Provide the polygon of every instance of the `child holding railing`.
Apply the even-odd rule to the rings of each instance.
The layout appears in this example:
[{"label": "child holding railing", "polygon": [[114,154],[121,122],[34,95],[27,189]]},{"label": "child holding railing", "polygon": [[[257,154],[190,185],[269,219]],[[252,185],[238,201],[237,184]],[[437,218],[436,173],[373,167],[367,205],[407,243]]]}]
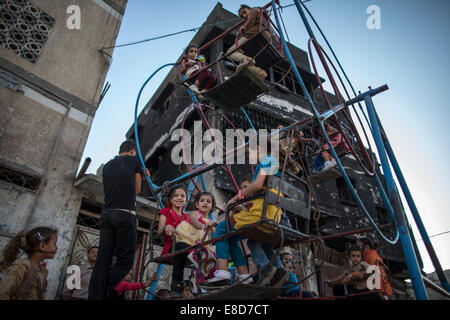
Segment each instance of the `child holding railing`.
[{"label": "child holding railing", "polygon": [[[175,185],[169,190],[168,197],[168,205],[159,211],[160,219],[159,217],[158,235],[164,234],[164,246],[161,255],[162,256],[171,252],[174,246],[175,251],[186,249],[190,245],[182,241],[176,241],[174,244],[173,237],[175,237],[177,227],[182,224],[189,224],[190,222],[189,216],[184,213],[183,208],[186,201],[186,191],[182,185]],[[183,254],[175,255],[172,276],[171,295],[181,297],[184,288],[183,273],[188,252]]]},{"label": "child holding railing", "polygon": [[366,270],[369,265],[366,262],[362,261],[362,249],[356,246],[353,246],[348,249],[349,257],[350,255],[351,264],[346,272],[342,274],[337,278],[326,281],[327,285],[333,287],[333,294],[336,296],[343,296],[349,294],[365,292],[369,291],[366,283],[367,275]]},{"label": "child holding railing", "polygon": [[[196,209],[190,213],[190,222],[192,226],[200,231],[200,237],[199,242],[203,240],[210,240],[209,233],[214,233],[216,224],[210,215],[215,207],[215,200],[213,195],[209,192],[204,191],[202,192],[198,192],[195,198],[194,202]],[[199,269],[199,263],[197,255],[197,249],[192,249],[189,253],[187,258],[189,259],[196,268],[195,271],[195,277],[199,283],[203,283],[207,279],[212,278],[215,270],[216,270],[216,261],[215,248],[209,244],[200,248],[201,252],[202,269]],[[195,283],[194,288],[194,293],[197,293],[197,288]]]},{"label": "child holding railing", "polygon": [[194,73],[199,72],[191,80],[195,82],[191,86],[190,84],[189,89],[198,95],[203,92],[212,88],[217,84],[217,77],[208,69],[204,69],[206,62],[205,58],[198,54],[198,48],[194,45],[189,45],[185,50],[184,55],[181,61],[181,73],[185,75],[188,80]]},{"label": "child holding railing", "polygon": [[[224,286],[229,286],[231,283],[231,274],[228,267],[228,262],[230,257],[234,264],[238,273],[237,278],[245,283],[251,283],[252,281],[248,272],[247,263],[239,243],[243,238],[239,236],[234,236],[225,238],[215,243],[216,248],[217,268],[214,273],[214,277],[200,286],[206,289],[218,289]],[[218,223],[215,229],[214,236],[215,239],[223,236],[227,234],[226,220],[224,219]],[[232,215],[243,210],[247,211],[247,207],[245,205],[234,208],[230,214]],[[245,179],[241,181],[241,188],[244,189],[248,186],[249,182]],[[230,230],[234,230],[233,226],[229,224]]]},{"label": "child holding railing", "polygon": [[[248,150],[249,152],[250,163],[257,163],[252,181],[247,188],[242,190],[227,203],[227,207],[231,206],[240,199],[247,198],[257,193],[266,188],[266,180],[268,175],[273,175],[282,176],[278,169],[279,163],[277,159],[269,154],[271,145],[270,140],[267,136],[259,135],[259,145],[256,144],[257,135],[250,138]],[[247,243],[252,255],[252,259],[257,266],[260,272],[256,285],[264,285],[269,284],[273,286],[279,286],[287,280],[289,275],[271,245],[249,239]],[[230,216],[230,230],[233,231],[261,220],[263,212],[264,197],[261,197],[247,202],[248,211],[244,208],[240,211]],[[266,218],[279,223],[282,214],[282,210],[274,205],[268,203],[266,211]],[[219,270],[225,275],[227,271],[219,265]],[[219,281],[219,275],[208,283]],[[264,144],[267,146],[266,150],[260,147]],[[215,247],[219,248],[219,242],[217,242]],[[279,194],[275,189],[270,191]],[[217,230],[215,235],[217,238]],[[218,257],[220,257],[218,249]]]}]

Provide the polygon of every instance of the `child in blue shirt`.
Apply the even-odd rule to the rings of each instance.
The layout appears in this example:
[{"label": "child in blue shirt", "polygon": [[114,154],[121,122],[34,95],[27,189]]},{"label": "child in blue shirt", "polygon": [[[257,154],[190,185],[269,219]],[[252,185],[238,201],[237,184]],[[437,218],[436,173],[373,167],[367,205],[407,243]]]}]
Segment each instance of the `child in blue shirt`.
[{"label": "child in blue shirt", "polygon": [[[268,175],[275,175],[281,178],[281,173],[279,170],[279,162],[274,156],[270,155],[271,150],[271,141],[269,137],[262,135],[250,137],[248,148],[250,163],[257,163],[253,178],[251,184],[245,189],[241,191],[227,203],[227,208],[235,202],[243,198],[246,198],[266,188],[266,179]],[[289,275],[271,245],[248,239],[248,245],[254,262],[260,271],[256,285],[263,285],[269,284],[273,286],[278,286],[282,284],[287,280]],[[237,214],[233,215],[233,223],[235,230],[260,220],[263,212],[264,198],[261,197],[250,201],[251,206],[248,210],[242,210]],[[267,204],[266,218],[279,223],[283,212],[280,208],[272,204]],[[278,191],[273,189],[270,191],[278,194]],[[259,145],[255,142],[258,137]],[[265,144],[267,148],[261,148]]]},{"label": "child in blue shirt", "polygon": [[280,255],[283,264],[289,273],[289,277],[287,281],[281,286],[286,287],[290,287],[281,295],[288,297],[299,297],[301,292],[302,298],[313,298],[317,296],[313,293],[308,291],[303,290],[298,283],[298,279],[295,273],[293,272],[294,270],[292,255],[287,252]]}]

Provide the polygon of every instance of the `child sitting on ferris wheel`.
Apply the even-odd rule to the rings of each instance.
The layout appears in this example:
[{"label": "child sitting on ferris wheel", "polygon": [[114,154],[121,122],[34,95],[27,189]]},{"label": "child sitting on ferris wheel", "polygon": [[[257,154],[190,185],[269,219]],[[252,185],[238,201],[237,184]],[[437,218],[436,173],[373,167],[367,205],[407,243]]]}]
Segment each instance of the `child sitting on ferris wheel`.
[{"label": "child sitting on ferris wheel", "polygon": [[[279,134],[280,147],[281,151],[285,153],[284,157],[286,158],[289,154],[289,160],[287,164],[287,170],[288,170],[295,174],[300,174],[303,169],[301,164],[301,158],[297,151],[299,150],[296,148],[300,143],[309,142],[313,141],[313,139],[304,137],[304,133],[300,130],[294,127],[292,137],[289,131],[284,131]],[[281,130],[285,127],[280,124],[277,129]]]},{"label": "child sitting on ferris wheel", "polygon": [[353,245],[347,249],[351,262],[351,264],[347,266],[346,271],[338,277],[330,280],[326,280],[325,283],[329,286],[333,288],[333,296],[345,296],[355,294],[355,299],[378,299],[378,293],[375,295],[369,295],[357,296],[357,294],[364,293],[369,293],[370,291],[367,286],[367,279],[368,275],[367,270],[370,265],[367,262],[363,261],[363,248]]},{"label": "child sitting on ferris wheel", "polygon": [[[236,202],[240,200],[256,194],[267,187],[267,175],[275,175],[280,177],[279,163],[283,163],[282,154],[275,155],[277,158],[271,155],[271,141],[269,137],[262,135],[255,136],[250,137],[248,148],[249,158],[251,163],[257,163],[252,181],[246,188],[242,190],[227,203],[227,208],[232,206]],[[278,286],[282,284],[287,280],[289,275],[271,245],[251,239],[249,239],[247,244],[251,252],[252,259],[260,272],[256,284],[262,286],[269,284],[272,286]],[[259,197],[247,202],[248,209],[243,208],[241,211],[230,216],[230,230],[233,231],[262,220],[264,208],[264,197]],[[272,220],[276,223],[279,223],[283,212],[280,208],[272,204],[268,204],[265,213],[266,218]],[[213,287],[215,282],[219,282],[223,273],[222,280],[226,280],[225,277],[226,272],[217,273],[214,278],[209,281],[207,286]],[[245,279],[247,275],[241,274],[241,281],[245,283]],[[222,271],[221,264],[218,271]],[[277,191],[271,188],[272,193]],[[218,241],[215,248],[218,248]]]},{"label": "child sitting on ferris wheel", "polygon": [[[217,268],[214,272],[214,277],[207,282],[201,285],[204,289],[211,290],[218,289],[222,287],[231,285],[232,276],[228,264],[230,257],[234,264],[234,268],[237,272],[237,280],[238,280],[246,284],[252,283],[247,265],[247,261],[239,244],[240,241],[246,241],[240,236],[231,236],[233,237],[225,238],[215,243],[217,260]],[[226,219],[221,219],[217,224],[214,234],[214,238],[218,238],[227,234]],[[246,203],[234,208],[233,208],[230,214],[230,219],[235,214],[243,210],[249,210]],[[242,190],[246,188],[252,180],[248,178],[244,178],[240,183]],[[234,230],[232,225],[230,224],[230,230]]]},{"label": "child sitting on ferris wheel", "polygon": [[[267,76],[266,71],[256,65],[255,59],[246,55],[244,51],[241,47],[245,43],[251,38],[260,32],[270,44],[272,41],[272,37],[270,31],[269,15],[266,11],[256,7],[253,8],[243,3],[238,10],[238,15],[244,22],[238,31],[236,38],[236,43],[231,46],[227,51],[228,59],[238,64],[236,71],[238,74],[242,69],[246,68],[251,72],[255,74],[259,79],[264,80]],[[260,26],[262,26],[263,30],[260,30]]]},{"label": "child sitting on ferris wheel", "polygon": [[183,57],[181,61],[181,73],[185,75],[188,80],[192,75],[193,77],[192,81],[196,82],[188,87],[192,91],[197,95],[208,90],[213,88],[217,83],[217,77],[212,73],[210,69],[204,69],[206,62],[204,56],[198,54],[198,48],[194,45],[189,45],[185,50]]},{"label": "child sitting on ferris wheel", "polygon": [[[190,222],[193,227],[201,231],[199,242],[211,240],[212,235],[215,231],[216,223],[213,218],[214,211],[216,204],[215,199],[212,193],[205,191],[197,192],[194,202],[196,209],[189,214]],[[198,292],[197,283],[203,283],[207,279],[213,278],[216,267],[216,255],[214,246],[210,245],[206,245],[201,247],[201,257],[202,267],[200,268],[196,249],[190,250],[187,259],[191,261],[192,265],[195,266],[195,282],[193,286],[193,291],[196,295]]]},{"label": "child sitting on ferris wheel", "polygon": [[[337,165],[336,161],[331,154],[329,150],[329,147],[320,127],[316,126],[313,130],[313,134],[320,139],[321,148],[316,152],[317,156],[314,161],[313,168],[313,174],[319,171],[323,171],[333,167]],[[333,148],[337,148],[342,143],[347,152],[350,152],[350,148],[342,135],[338,130],[329,124],[325,122],[325,129],[331,141]]]}]

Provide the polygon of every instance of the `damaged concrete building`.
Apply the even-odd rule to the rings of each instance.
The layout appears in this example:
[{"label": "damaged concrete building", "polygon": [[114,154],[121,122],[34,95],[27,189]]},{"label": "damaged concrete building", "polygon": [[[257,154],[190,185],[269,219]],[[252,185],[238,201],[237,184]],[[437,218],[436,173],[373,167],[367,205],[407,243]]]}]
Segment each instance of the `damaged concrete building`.
[{"label": "damaged concrete building", "polygon": [[[192,133],[197,122],[201,120],[194,108],[189,109],[192,103],[185,87],[177,86],[180,82],[177,69],[173,67],[138,117],[137,123],[142,152],[146,164],[152,171],[152,179],[159,186],[187,172],[185,165],[176,165],[171,160],[172,148],[180,141],[171,139],[172,133],[184,123],[184,127]],[[244,107],[255,129],[275,129],[280,125],[285,126],[313,115],[302,90],[293,73],[289,71],[289,64],[286,60],[264,68],[268,75],[264,82],[272,89]],[[297,221],[291,221],[292,225],[311,234],[329,235],[364,228],[369,225],[342,177],[337,176],[321,181],[311,180],[314,191],[308,218],[303,226],[296,225]],[[404,282],[409,276],[400,245],[388,246],[373,232],[363,234],[347,236],[326,241],[326,245],[337,255],[345,251],[346,245],[364,235],[372,238],[379,246],[378,250],[391,270],[394,291],[398,297],[406,297],[406,288]],[[388,224],[390,220],[373,179],[364,173],[352,154],[343,155],[341,160],[346,169],[353,184],[374,220],[380,225]],[[226,10],[218,3],[203,25],[216,24],[198,31],[190,43],[201,47],[231,27],[235,22],[215,24],[221,21],[229,21],[238,17],[234,14]],[[308,53],[290,44],[291,52],[308,90],[319,110],[325,110],[326,103],[318,88],[318,83],[314,74],[311,70]],[[245,131],[251,127],[248,121],[240,110],[224,109],[211,103],[217,109],[205,111],[205,116],[212,127],[224,132],[233,125]],[[203,174],[209,191],[213,193],[218,204],[223,207],[235,192],[226,171],[218,167]],[[330,289],[324,285],[324,280],[334,277],[343,270],[338,261],[328,257],[314,276],[308,279],[306,289],[314,291],[322,296],[331,295]],[[314,259],[313,248],[309,243],[291,248],[296,256],[299,279],[315,270],[318,259]],[[235,31],[216,41],[201,53],[209,63],[214,61],[235,43]],[[222,72],[223,81],[229,78],[236,72],[222,61],[212,67],[212,71],[217,75]],[[251,173],[249,165],[231,165],[231,170],[237,181]],[[143,186],[143,197],[152,198],[148,186]],[[127,138],[136,139],[132,125],[127,134]],[[311,127],[304,127],[305,137],[311,137]],[[327,94],[333,105],[337,105],[337,99],[331,94]],[[341,124],[345,127],[346,121],[340,118]],[[311,170],[311,157],[307,166]],[[313,145],[309,151],[313,153]],[[220,111],[225,117],[220,116]]]},{"label": "damaged concrete building", "polygon": [[37,226],[51,226],[59,230],[58,251],[54,259],[48,261],[49,279],[46,299],[56,299],[66,276],[66,268],[74,256],[80,259],[77,248],[94,244],[95,240],[85,237],[78,241],[84,206],[82,199],[87,197],[74,186],[76,175],[98,105],[110,63],[110,57],[100,52],[100,48],[114,45],[122,22],[127,0],[82,0],[74,2],[69,0],[52,1],[44,0],[1,0],[0,5],[0,207],[0,250],[17,232]]}]

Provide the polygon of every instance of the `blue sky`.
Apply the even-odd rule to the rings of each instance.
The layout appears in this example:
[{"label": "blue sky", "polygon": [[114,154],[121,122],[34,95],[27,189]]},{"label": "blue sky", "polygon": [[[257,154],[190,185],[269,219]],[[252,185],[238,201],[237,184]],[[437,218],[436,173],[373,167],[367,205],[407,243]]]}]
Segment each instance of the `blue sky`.
[{"label": "blue sky", "polygon": [[[376,87],[386,83],[391,88],[373,99],[382,122],[396,154],[428,232],[431,235],[450,230],[449,206],[450,170],[449,162],[450,146],[446,139],[450,132],[447,126],[450,119],[448,92],[450,80],[449,52],[450,42],[450,0],[344,0],[312,0],[307,5],[331,43],[356,90],[365,91],[368,86]],[[105,163],[116,154],[119,146],[133,122],[134,106],[139,89],[150,74],[161,65],[175,61],[195,33],[189,32],[183,34],[137,45],[114,49],[112,64],[106,80],[113,84],[96,114],[83,157],[92,157],[92,162],[88,172],[95,172],[101,163]],[[215,6],[215,1],[203,0],[184,1],[180,0],[164,1],[129,0],[117,42],[121,44],[145,39],[200,26]],[[306,50],[308,37],[295,6],[284,9],[282,14],[291,42],[302,49]],[[450,233],[431,239],[444,268],[450,270]],[[369,30],[365,24],[370,15],[365,12],[370,5],[378,5],[381,13],[381,30]],[[154,78],[143,93],[141,107],[148,101],[167,73],[168,69]],[[242,2],[253,6],[263,6],[265,1],[225,0],[221,2],[226,10],[236,11]],[[430,272],[433,268],[424,249],[423,242],[418,241],[425,265],[425,271]],[[409,219],[417,239],[421,238],[409,214]],[[292,0],[281,0],[282,5],[292,4]],[[325,47],[319,33],[315,30],[319,42]]]}]

